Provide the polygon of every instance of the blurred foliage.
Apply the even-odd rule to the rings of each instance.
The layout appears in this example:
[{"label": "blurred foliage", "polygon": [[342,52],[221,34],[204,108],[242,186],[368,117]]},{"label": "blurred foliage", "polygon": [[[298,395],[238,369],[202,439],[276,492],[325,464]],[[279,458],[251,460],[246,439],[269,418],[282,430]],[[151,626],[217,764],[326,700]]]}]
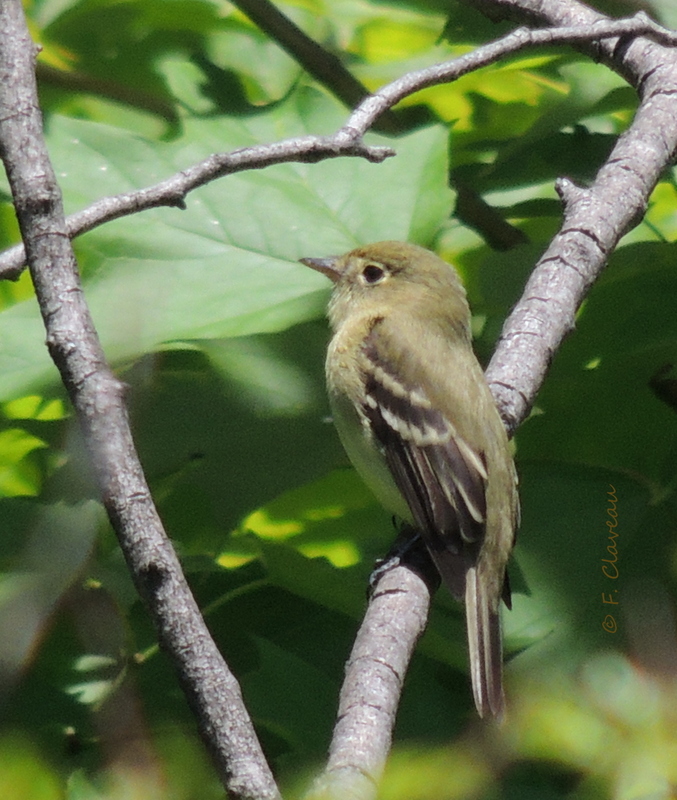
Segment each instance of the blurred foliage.
[{"label": "blurred foliage", "polygon": [[[506,315],[561,219],[552,181],[559,175],[589,182],[631,119],[637,99],[616,75],[566,48],[526,52],[446,86],[429,88],[402,104],[428,107],[435,124],[407,123],[398,138],[369,137],[394,147],[399,155],[379,166],[352,159],[280,166],[229,176],[189,195],[186,210],[160,209],[115,221],[76,241],[83,284],[109,357],[125,383],[137,444],[159,509],[217,641],[238,676],[267,753],[289,795],[296,795],[327,750],[343,668],[363,607],[370,566],[394,538],[392,523],[348,467],[327,416],[323,374],[325,279],[296,264],[297,257],[341,252],[359,243],[395,237],[433,247],[462,271],[472,303],[478,355],[487,361]],[[515,608],[505,618],[510,716],[499,730],[476,720],[467,678],[463,613],[441,592],[406,683],[393,751],[380,794],[388,800],[475,798],[670,798],[677,783],[677,626],[675,622],[677,438],[676,189],[670,170],[653,195],[646,220],[627,235],[578,315],[577,327],[557,355],[534,411],[515,437],[524,515],[512,575]],[[0,287],[0,795],[13,800],[222,797],[172,670],[137,599],[97,496],[71,411],[47,353],[29,278]],[[215,152],[339,128],[348,112],[238,10],[222,0],[26,0],[32,34],[42,47],[38,71],[48,142],[69,212],[102,197],[151,185]],[[304,32],[334,52],[369,91],[416,68],[454,57],[508,30],[466,4],[425,0],[296,0],[277,4]],[[17,241],[17,226],[3,186],[0,243]],[[677,25],[672,2],[642,3],[668,24]],[[640,5],[609,0],[598,6],[617,17]]]}]

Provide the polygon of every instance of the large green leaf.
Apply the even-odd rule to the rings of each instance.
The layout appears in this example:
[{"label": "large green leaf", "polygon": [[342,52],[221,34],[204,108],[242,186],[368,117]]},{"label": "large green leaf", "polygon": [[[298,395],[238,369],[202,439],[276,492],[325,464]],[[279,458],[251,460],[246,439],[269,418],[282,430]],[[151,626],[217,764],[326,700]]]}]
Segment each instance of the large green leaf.
[{"label": "large green leaf", "polygon": [[[450,208],[450,193],[446,186],[445,134],[442,128],[429,128],[395,142],[398,156],[380,165],[347,158],[312,165],[289,164],[233,175],[200,189],[187,199],[187,210],[161,209],[120,220],[88,234],[79,249],[83,260],[84,289],[107,354],[113,362],[128,361],[168,343],[281,330],[294,323],[321,315],[328,287],[324,278],[294,262],[301,256],[338,253],[361,243],[383,239],[408,239],[428,244]],[[225,119],[191,121],[182,140],[169,144],[154,143],[118,129],[66,118],[53,118],[48,131],[49,145],[69,211],[102,197],[150,185],[218,150],[225,151],[314,131],[336,129],[345,117],[338,106],[314,92],[267,114],[241,122]],[[0,314],[0,398],[9,398],[44,386],[56,378],[43,345],[44,336],[35,303],[27,300]]]}]

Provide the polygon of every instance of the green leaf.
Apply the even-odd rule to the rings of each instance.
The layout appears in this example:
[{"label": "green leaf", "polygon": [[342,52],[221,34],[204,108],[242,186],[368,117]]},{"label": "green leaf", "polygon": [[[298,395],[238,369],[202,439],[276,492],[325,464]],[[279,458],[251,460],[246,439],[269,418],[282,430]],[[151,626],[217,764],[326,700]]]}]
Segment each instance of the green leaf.
[{"label": "green leaf", "polygon": [[57,800],[62,797],[59,779],[54,769],[49,765],[35,745],[22,736],[5,734],[0,740],[0,796],[20,800]]},{"label": "green leaf", "polygon": [[660,401],[650,386],[666,366],[677,363],[677,322],[675,316],[674,264],[675,246],[671,244],[645,243],[625,246],[617,251],[603,277],[590,294],[578,317],[576,331],[564,344],[554,361],[549,377],[537,399],[541,413],[524,424],[519,436],[520,454],[529,459],[545,448],[550,456],[564,461],[630,471],[639,475],[658,492],[664,467],[677,448],[674,410]]},{"label": "green leaf", "polygon": [[[229,176],[197,191],[187,199],[188,210],[158,209],[113,223],[89,234],[79,248],[84,262],[84,290],[109,359],[115,362],[128,361],[153,350],[183,342],[282,330],[295,323],[322,315],[327,293],[327,279],[294,262],[302,256],[333,254],[376,239],[408,239],[428,244],[450,209],[450,194],[446,186],[445,134],[442,128],[429,128],[397,141],[398,156],[379,165],[348,158],[314,164],[289,164]],[[240,122],[226,119],[194,121],[187,125],[186,136],[173,144],[157,144],[117,129],[76,120],[52,119],[48,141],[69,209],[80,207],[106,194],[114,194],[149,185],[218,150],[228,150],[305,133],[298,110],[311,128],[316,117],[336,128],[346,116],[336,105],[316,94],[310,94],[299,109],[295,100],[263,116]],[[0,398],[10,398],[39,388],[57,379],[43,345],[44,336],[35,303],[28,300],[0,313]]]}]

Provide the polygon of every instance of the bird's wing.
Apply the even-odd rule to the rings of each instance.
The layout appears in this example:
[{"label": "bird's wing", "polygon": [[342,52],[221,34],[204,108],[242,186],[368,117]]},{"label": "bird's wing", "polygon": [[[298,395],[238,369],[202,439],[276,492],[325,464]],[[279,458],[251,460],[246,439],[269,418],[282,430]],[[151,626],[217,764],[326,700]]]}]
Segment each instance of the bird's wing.
[{"label": "bird's wing", "polygon": [[408,504],[414,519],[446,584],[457,599],[464,599],[466,572],[476,561],[485,533],[487,472],[484,454],[476,451],[460,437],[452,419],[433,406],[424,386],[409,379],[383,358],[384,347],[378,347],[378,337],[384,335],[376,325],[364,342],[362,353],[366,394],[363,410],[383,451],[396,484]]},{"label": "bird's wing", "polygon": [[[450,413],[445,414],[433,405],[421,381],[407,378],[405,343],[400,349],[379,345],[378,337],[385,335],[376,324],[365,341],[362,353],[366,393],[363,410],[382,449],[389,469],[399,490],[403,495],[443,581],[457,600],[465,600],[472,683],[475,702],[480,716],[491,714],[501,719],[505,703],[502,685],[502,650],[500,622],[496,599],[487,593],[488,588],[478,571],[478,560],[486,529],[486,488],[488,477],[485,455],[473,449],[459,434]],[[383,352],[394,353],[399,368],[383,359]],[[434,346],[430,358],[440,357]]]}]

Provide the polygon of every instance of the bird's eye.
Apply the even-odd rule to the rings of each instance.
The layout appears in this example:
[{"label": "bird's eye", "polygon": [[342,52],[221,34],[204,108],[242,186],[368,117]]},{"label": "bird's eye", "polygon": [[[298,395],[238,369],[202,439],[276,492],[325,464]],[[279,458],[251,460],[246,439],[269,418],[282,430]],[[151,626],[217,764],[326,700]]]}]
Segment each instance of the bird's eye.
[{"label": "bird's eye", "polygon": [[386,274],[383,268],[375,264],[369,264],[363,268],[362,275],[366,284],[376,284],[380,282],[384,279]]}]

